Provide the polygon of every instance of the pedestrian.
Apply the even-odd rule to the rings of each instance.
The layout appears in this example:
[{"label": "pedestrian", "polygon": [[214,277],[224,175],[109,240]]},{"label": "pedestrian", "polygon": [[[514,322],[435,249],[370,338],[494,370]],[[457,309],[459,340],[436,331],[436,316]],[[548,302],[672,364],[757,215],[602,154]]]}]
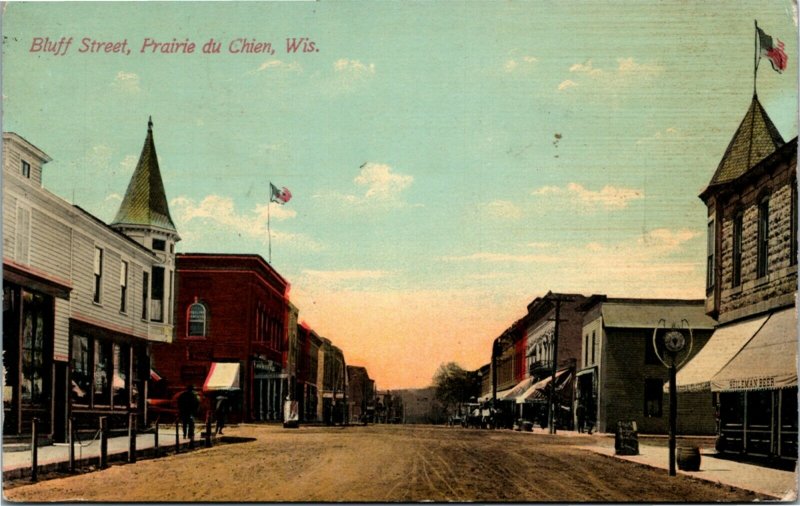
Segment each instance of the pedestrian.
[{"label": "pedestrian", "polygon": [[586,415],[586,409],[584,403],[580,400],[576,408],[577,425],[579,433],[583,433],[586,420],[585,421]]},{"label": "pedestrian", "polygon": [[179,396],[177,401],[179,416],[183,429],[183,438],[193,438],[194,434],[194,416],[198,409],[200,403],[193,385],[189,384],[183,392]]},{"label": "pedestrian", "polygon": [[219,394],[216,399],[215,411],[216,425],[216,429],[215,434],[222,435],[225,424],[226,414],[229,408],[229,404],[228,397],[223,394]]}]

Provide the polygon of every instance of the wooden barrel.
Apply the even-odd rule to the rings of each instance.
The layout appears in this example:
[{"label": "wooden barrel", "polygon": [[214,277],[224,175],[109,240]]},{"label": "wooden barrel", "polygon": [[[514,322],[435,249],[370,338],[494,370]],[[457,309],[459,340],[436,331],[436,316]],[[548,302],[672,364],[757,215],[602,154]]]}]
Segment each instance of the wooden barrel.
[{"label": "wooden barrel", "polygon": [[678,469],[685,471],[699,471],[700,467],[701,459],[700,451],[699,447],[693,446],[682,446],[677,448],[676,460]]}]

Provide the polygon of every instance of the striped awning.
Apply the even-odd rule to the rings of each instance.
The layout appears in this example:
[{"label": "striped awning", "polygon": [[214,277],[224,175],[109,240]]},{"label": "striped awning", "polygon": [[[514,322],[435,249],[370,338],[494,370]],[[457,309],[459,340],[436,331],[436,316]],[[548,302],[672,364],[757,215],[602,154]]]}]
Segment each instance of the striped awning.
[{"label": "striped awning", "polygon": [[213,362],[203,386],[203,391],[240,390],[240,384],[239,377],[240,375],[240,364],[237,362],[226,363],[228,362]]}]

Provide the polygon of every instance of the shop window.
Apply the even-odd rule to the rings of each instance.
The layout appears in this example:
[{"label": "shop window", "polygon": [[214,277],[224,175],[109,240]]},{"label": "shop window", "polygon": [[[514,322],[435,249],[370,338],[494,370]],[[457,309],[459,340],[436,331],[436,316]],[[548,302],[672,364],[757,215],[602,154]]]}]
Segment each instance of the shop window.
[{"label": "shop window", "polygon": [[645,379],[644,402],[644,417],[655,417],[657,418],[662,416],[662,405],[663,395],[662,390],[664,382],[662,379],[652,378]]},{"label": "shop window", "polygon": [[127,407],[129,403],[129,393],[130,363],[130,348],[126,345],[122,345],[115,343],[113,345],[113,370],[112,385],[113,406]]},{"label": "shop window", "polygon": [[120,312],[125,313],[127,309],[127,295],[128,273],[128,263],[122,260],[120,267],[120,308]]},{"label": "shop window", "polygon": [[71,373],[71,397],[74,403],[82,405],[90,405],[91,380],[92,376],[90,366],[91,349],[90,348],[90,341],[88,337],[73,335],[72,340]]},{"label": "shop window", "polygon": [[51,298],[43,295],[22,291],[23,322],[22,333],[22,344],[21,349],[22,355],[21,400],[33,403],[38,403],[44,400],[44,392],[48,375],[45,360],[45,347],[48,330],[49,316],[52,306]]},{"label": "shop window", "polygon": [[732,263],[732,286],[737,288],[741,283],[742,248],[743,234],[743,214],[741,211],[735,214],[733,225],[733,240]]},{"label": "shop window", "polygon": [[188,307],[188,321],[187,328],[189,337],[206,337],[207,321],[207,309],[205,305],[196,301]]},{"label": "shop window", "polygon": [[101,405],[106,406],[110,405],[111,397],[110,380],[113,368],[112,343],[96,340],[94,343],[94,364],[93,391],[94,405]]},{"label": "shop window", "polygon": [[760,278],[766,276],[768,272],[769,235],[769,198],[768,196],[761,199],[758,206],[758,223],[757,246],[757,277]]},{"label": "shop window", "polygon": [[100,304],[101,300],[102,277],[103,263],[103,250],[96,246],[94,254],[94,268],[93,272],[94,276],[93,297],[93,302]]}]

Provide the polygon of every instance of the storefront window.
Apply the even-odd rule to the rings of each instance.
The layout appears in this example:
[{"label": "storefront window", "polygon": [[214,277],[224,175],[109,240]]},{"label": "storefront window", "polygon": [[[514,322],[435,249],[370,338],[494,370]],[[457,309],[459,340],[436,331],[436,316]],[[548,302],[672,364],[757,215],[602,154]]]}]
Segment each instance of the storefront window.
[{"label": "storefront window", "polygon": [[138,351],[135,347],[132,350],[132,372],[133,376],[130,384],[131,396],[130,403],[131,407],[136,407],[138,402],[139,394],[138,387],[138,383],[140,379],[140,373],[139,369],[140,365],[140,361],[138,355]]},{"label": "storefront window", "polygon": [[129,404],[128,394],[129,392],[128,383],[130,367],[130,348],[126,345],[115,344],[113,346],[113,378],[112,382],[113,398],[113,405],[116,407],[125,407]]},{"label": "storefront window", "polygon": [[109,381],[112,371],[112,356],[111,343],[99,341],[95,341],[94,352],[95,365],[94,370],[94,405],[110,405],[110,388]]},{"label": "storefront window", "polygon": [[77,404],[88,405],[90,401],[91,378],[90,359],[90,343],[89,338],[76,335],[72,337],[72,349],[71,368],[72,372],[71,385],[71,396],[73,401]]},{"label": "storefront window", "polygon": [[663,395],[662,391],[664,380],[649,378],[645,380],[645,396],[644,417],[662,417],[662,403]]},{"label": "storefront window", "polygon": [[22,369],[21,397],[23,401],[37,403],[43,400],[44,376],[44,364],[45,322],[46,317],[47,301],[45,296],[23,291]]},{"label": "storefront window", "polygon": [[3,403],[7,419],[13,404],[18,379],[17,368],[19,348],[18,337],[18,316],[19,290],[4,285],[3,299]]}]

